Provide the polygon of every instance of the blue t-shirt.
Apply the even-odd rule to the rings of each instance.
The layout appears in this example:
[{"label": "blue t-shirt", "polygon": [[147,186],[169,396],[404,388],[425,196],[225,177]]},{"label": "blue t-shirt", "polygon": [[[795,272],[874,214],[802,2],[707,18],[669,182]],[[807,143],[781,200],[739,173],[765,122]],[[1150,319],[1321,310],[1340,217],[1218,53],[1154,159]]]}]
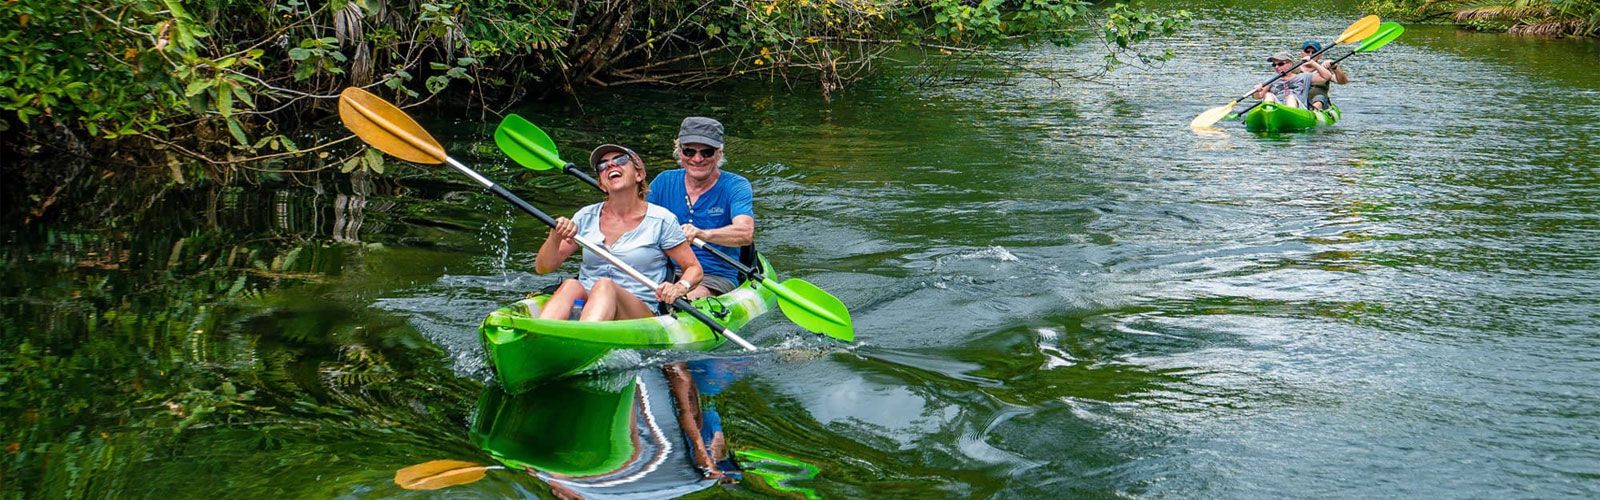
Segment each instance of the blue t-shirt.
[{"label": "blue t-shirt", "polygon": [[[638,226],[622,235],[608,247],[599,226],[602,202],[581,208],[572,218],[577,227],[577,236],[602,247],[656,283],[667,281],[670,260],[665,251],[684,243],[686,240],[676,217],[669,211],[657,205],[648,205],[646,214]],[[639,298],[653,310],[660,308],[653,287],[642,284],[600,256],[584,248],[579,280],[587,291],[600,278],[610,278]]]},{"label": "blue t-shirt", "polygon": [[[752,189],[748,179],[728,171],[721,171],[716,183],[698,198],[691,209],[688,202],[684,179],[686,174],[682,168],[661,172],[651,183],[647,201],[670,210],[681,222],[691,224],[700,229],[716,229],[730,225],[734,217],[744,215],[754,218],[752,202]],[[695,252],[705,273],[724,277],[736,283],[740,281],[737,269],[699,247],[694,247]],[[743,259],[741,249],[710,243],[712,247],[735,259]]]}]

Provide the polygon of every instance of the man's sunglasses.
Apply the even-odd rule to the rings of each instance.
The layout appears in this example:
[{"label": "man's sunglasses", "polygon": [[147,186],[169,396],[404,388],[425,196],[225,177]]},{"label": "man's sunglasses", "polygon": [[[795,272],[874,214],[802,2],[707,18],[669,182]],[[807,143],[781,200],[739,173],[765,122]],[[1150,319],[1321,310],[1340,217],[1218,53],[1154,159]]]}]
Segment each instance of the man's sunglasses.
[{"label": "man's sunglasses", "polygon": [[713,147],[702,149],[698,149],[690,147],[685,147],[681,149],[681,155],[685,158],[694,158],[697,154],[702,157],[709,158],[713,156],[717,153],[718,149]]},{"label": "man's sunglasses", "polygon": [[1279,67],[1292,64],[1291,62],[1285,61],[1274,61],[1276,62],[1272,62],[1272,66],[1275,67]]},{"label": "man's sunglasses", "polygon": [[631,159],[628,155],[624,154],[614,157],[609,160],[603,160],[595,165],[595,170],[598,172],[603,172],[609,168],[614,167],[620,168],[629,164]]}]

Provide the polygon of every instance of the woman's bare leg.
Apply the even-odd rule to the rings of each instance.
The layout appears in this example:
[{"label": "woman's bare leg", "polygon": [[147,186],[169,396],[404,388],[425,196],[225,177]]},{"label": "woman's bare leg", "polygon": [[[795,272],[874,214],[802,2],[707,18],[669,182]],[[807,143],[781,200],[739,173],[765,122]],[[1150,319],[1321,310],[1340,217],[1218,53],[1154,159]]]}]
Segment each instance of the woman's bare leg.
[{"label": "woman's bare leg", "polygon": [[574,279],[565,279],[540,311],[539,318],[544,319],[555,319],[564,320],[568,319],[574,306],[575,300],[585,298],[587,294],[578,280]]},{"label": "woman's bare leg", "polygon": [[606,278],[601,278],[595,282],[589,291],[589,297],[580,318],[581,321],[605,321],[619,319],[628,319],[648,317],[653,315],[653,311],[641,300],[613,281]]}]

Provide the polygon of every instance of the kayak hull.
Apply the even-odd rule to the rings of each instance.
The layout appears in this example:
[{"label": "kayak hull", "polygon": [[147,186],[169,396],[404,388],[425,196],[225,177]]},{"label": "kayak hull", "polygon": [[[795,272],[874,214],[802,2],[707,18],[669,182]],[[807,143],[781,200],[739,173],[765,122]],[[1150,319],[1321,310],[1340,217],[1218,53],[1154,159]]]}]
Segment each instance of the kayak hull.
[{"label": "kayak hull", "polygon": [[1261,103],[1246,113],[1243,118],[1246,130],[1253,132],[1282,132],[1304,130],[1315,127],[1332,125],[1338,121],[1342,114],[1341,110],[1335,105],[1324,111],[1316,111],[1286,106],[1275,103]]},{"label": "kayak hull", "polygon": [[[599,322],[539,319],[538,313],[549,298],[549,294],[538,294],[491,312],[480,326],[479,335],[497,379],[505,390],[514,394],[523,392],[545,381],[574,374],[589,368],[613,351],[629,349],[662,349],[704,351],[715,349],[727,340],[685,312],[637,319]],[[695,306],[729,329],[735,330],[776,307],[776,295],[752,279],[727,294],[693,301]],[[771,276],[773,272],[769,263],[762,257],[763,274]]]}]

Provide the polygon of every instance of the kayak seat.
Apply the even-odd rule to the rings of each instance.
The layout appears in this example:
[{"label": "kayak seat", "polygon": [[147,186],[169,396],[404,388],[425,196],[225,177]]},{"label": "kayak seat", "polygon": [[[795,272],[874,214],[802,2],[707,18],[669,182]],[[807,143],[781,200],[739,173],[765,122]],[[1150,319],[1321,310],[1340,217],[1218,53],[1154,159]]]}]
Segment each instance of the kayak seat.
[{"label": "kayak seat", "polygon": [[[758,255],[753,241],[751,244],[741,247],[741,254],[740,263],[745,267],[754,270],[760,268]],[[748,273],[741,273],[740,278],[740,285],[752,278]]]}]

